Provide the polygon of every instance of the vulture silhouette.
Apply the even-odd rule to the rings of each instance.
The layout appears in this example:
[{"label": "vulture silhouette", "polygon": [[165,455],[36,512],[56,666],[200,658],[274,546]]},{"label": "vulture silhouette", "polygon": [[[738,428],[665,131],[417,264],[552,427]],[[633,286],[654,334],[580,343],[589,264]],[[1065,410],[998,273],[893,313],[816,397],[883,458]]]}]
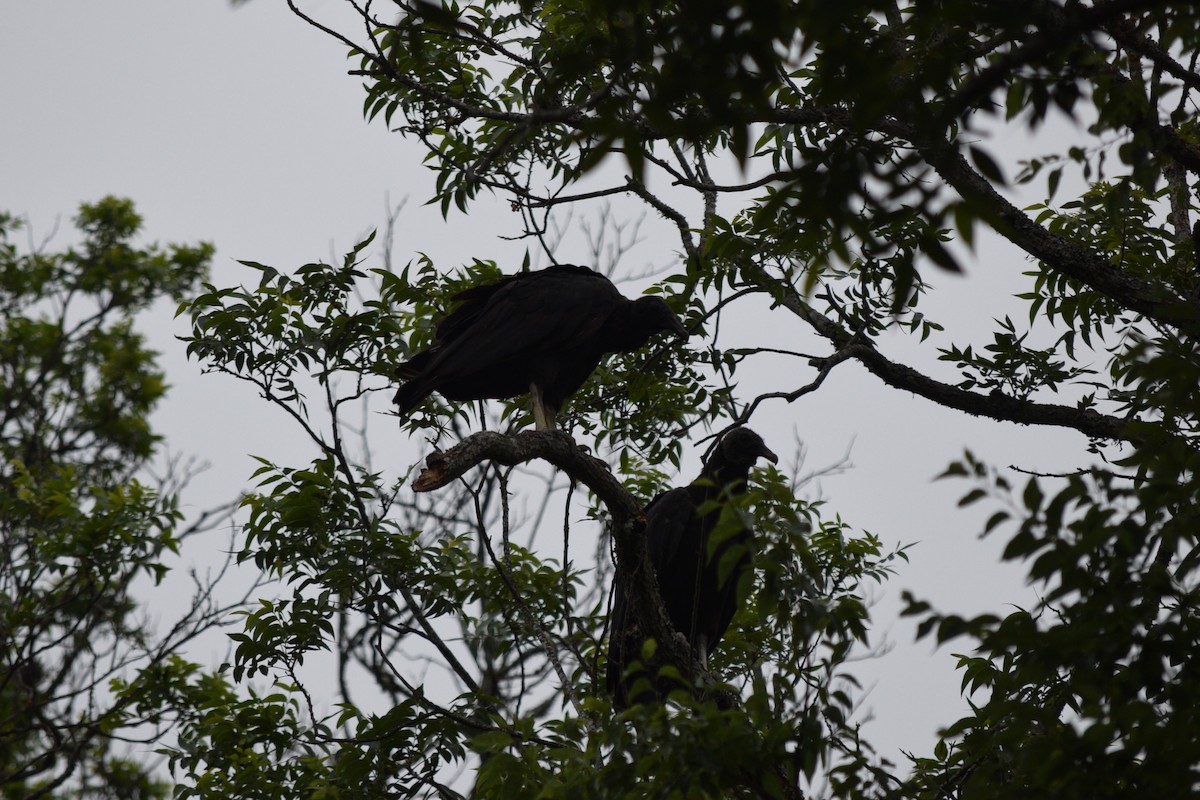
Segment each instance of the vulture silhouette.
[{"label": "vulture silhouette", "polygon": [[[728,431],[711,452],[696,480],[686,487],[672,489],[657,496],[645,509],[647,546],[664,604],[673,628],[685,637],[702,665],[707,666],[707,659],[726,631],[740,603],[739,585],[750,567],[753,532],[736,520],[717,529],[723,507],[734,497],[744,494],[750,469],[760,457],[777,464],[778,459],[755,431],[742,427]],[[620,563],[614,583],[606,684],[618,708],[650,699],[646,691],[651,685],[660,696],[669,689],[640,669],[631,669],[640,658],[645,639],[630,609]],[[630,694],[639,678],[647,681],[635,697]]]},{"label": "vulture silhouette", "polygon": [[671,331],[684,338],[688,333],[662,298],[646,296],[633,301],[623,296],[608,278],[585,266],[557,265],[542,270],[515,274],[493,283],[469,288],[453,296],[459,305],[436,324],[434,343],[397,367],[397,377],[404,381],[394,397],[400,414],[405,416],[433,391],[453,401],[510,398],[529,392],[532,397],[533,414],[537,430],[554,430],[556,415],[566,400],[578,390],[606,354],[632,352],[644,346],[656,333]]}]

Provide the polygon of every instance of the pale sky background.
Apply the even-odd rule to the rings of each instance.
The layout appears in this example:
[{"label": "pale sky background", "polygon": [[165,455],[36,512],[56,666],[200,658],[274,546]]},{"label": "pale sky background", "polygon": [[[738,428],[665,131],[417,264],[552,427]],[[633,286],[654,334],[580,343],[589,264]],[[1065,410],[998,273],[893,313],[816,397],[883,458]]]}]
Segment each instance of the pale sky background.
[{"label": "pale sky background", "polygon": [[[483,201],[443,222],[437,208],[423,206],[433,187],[420,147],[363,120],[361,85],[348,75],[344,47],[293,17],[279,0],[257,0],[235,11],[222,0],[127,0],[111,3],[58,0],[9,0],[0,7],[0,208],[27,217],[35,242],[60,227],[52,247],[65,245],[78,203],[111,194],[132,198],[145,219],[145,237],[161,242],[211,241],[218,247],[212,282],[220,286],[255,280],[236,260],[255,260],[282,268],[337,257],[384,220],[386,207],[408,197],[393,255],[401,264],[423,251],[447,270],[478,256],[518,270],[524,245],[499,238],[517,232],[519,221],[503,201]],[[914,623],[896,618],[900,590],[909,589],[949,612],[1006,612],[1010,604],[1030,604],[1035,590],[1023,585],[1023,570],[998,563],[1004,532],[982,542],[976,537],[993,506],[958,510],[954,504],[969,486],[932,479],[967,448],[991,464],[1053,472],[1082,464],[1085,439],[1074,433],[977,420],[886,387],[854,363],[838,367],[819,392],[789,406],[771,404],[753,424],[780,455],[791,452],[794,433],[808,447],[807,469],[835,463],[851,448],[852,469],[819,483],[829,513],[881,536],[887,546],[912,542],[911,560],[876,596],[874,639],[895,645],[890,655],[860,664],[859,677],[871,690],[863,709],[866,736],[886,754],[929,752],[936,728],[953,722],[964,707],[952,656],[965,642],[937,649],[913,641]],[[218,376],[202,376],[175,339],[187,329],[164,308],[147,321],[174,388],[155,420],[171,449],[212,462],[185,498],[196,508],[213,505],[246,486],[255,454],[299,465],[312,456],[286,419],[242,385]],[[1026,260],[1002,242],[983,243],[965,279],[929,272],[942,291],[924,309],[933,317],[965,325],[977,346],[986,340],[989,318],[1006,312],[998,299],[1018,291]],[[630,257],[627,267],[669,266],[679,242],[650,223],[647,240]],[[911,364],[929,364],[933,357],[903,341],[886,340],[884,353]],[[406,446],[390,419],[380,419],[381,448]],[[337,14],[338,0],[305,3],[315,13]],[[695,474],[695,454],[690,452],[681,483]],[[812,379],[798,374],[790,389]]]}]

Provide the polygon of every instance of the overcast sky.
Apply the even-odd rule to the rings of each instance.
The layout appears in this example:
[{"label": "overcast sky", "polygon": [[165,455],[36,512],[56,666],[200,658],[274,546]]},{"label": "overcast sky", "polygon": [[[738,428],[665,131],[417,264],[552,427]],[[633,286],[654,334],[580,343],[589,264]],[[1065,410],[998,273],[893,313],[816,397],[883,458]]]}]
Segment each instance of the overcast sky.
[{"label": "overcast sky", "polygon": [[[0,7],[0,208],[27,217],[36,240],[67,224],[79,203],[111,194],[132,198],[145,219],[146,236],[161,242],[211,241],[218,247],[213,282],[224,286],[249,279],[235,262],[245,258],[285,268],[338,255],[383,221],[386,207],[407,198],[394,255],[402,262],[424,251],[446,269],[479,256],[518,269],[524,245],[502,239],[520,224],[503,202],[480,202],[469,214],[443,221],[435,208],[421,206],[432,191],[420,148],[361,118],[363,93],[348,69],[344,48],[291,16],[282,2],[259,0],[235,11],[220,0],[126,0],[116,3],[52,0],[9,0]],[[962,706],[951,648],[912,645],[913,624],[894,620],[899,590],[908,589],[958,613],[1005,612],[1004,603],[1027,603],[1033,595],[1016,569],[997,564],[1004,537],[977,541],[989,508],[955,509],[965,484],[932,481],[966,447],[993,464],[1052,471],[1077,465],[1085,443],[1081,436],[972,419],[883,386],[855,364],[838,368],[818,393],[790,406],[770,406],[754,425],[782,455],[796,435],[807,444],[809,469],[836,462],[851,447],[852,469],[819,485],[830,511],[892,543],[913,543],[912,560],[878,597],[876,636],[898,645],[890,656],[861,665],[865,683],[876,684],[866,704],[877,719],[866,732],[887,750],[927,751],[937,726],[951,723]],[[296,461],[311,457],[286,421],[240,384],[200,373],[173,338],[187,331],[165,308],[152,319],[154,344],[163,352],[174,391],[157,419],[171,449],[208,459],[214,468],[196,481],[192,504],[202,507],[238,491],[254,468],[249,453]],[[972,262],[968,278],[934,277],[948,291],[929,305],[931,314],[973,319],[972,331],[983,331],[998,296],[1015,291],[1025,260],[998,243]],[[679,242],[652,231],[633,256],[631,268],[670,265]],[[910,346],[893,342],[884,349],[899,360],[921,357]],[[306,3],[323,14],[337,11],[337,0]]]}]

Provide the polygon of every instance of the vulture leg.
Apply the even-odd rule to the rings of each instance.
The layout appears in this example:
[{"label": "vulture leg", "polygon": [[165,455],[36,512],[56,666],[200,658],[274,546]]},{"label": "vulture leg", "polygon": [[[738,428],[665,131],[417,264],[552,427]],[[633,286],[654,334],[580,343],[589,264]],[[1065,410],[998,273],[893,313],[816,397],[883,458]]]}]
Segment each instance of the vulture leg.
[{"label": "vulture leg", "polygon": [[550,431],[556,429],[554,410],[544,405],[541,388],[537,383],[531,383],[530,388],[533,415],[535,423],[535,429],[539,431]]}]

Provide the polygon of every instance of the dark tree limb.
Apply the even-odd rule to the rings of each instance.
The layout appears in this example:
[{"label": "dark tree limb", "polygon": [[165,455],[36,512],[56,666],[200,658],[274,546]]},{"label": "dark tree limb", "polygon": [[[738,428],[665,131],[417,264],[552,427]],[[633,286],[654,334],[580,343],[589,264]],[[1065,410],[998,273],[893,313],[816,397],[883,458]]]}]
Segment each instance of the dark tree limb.
[{"label": "dark tree limb", "polygon": [[[1133,311],[1189,334],[1200,335],[1200,307],[1179,297],[1166,287],[1133,275],[1121,269],[1099,254],[1055,234],[1036,222],[1000,194],[988,180],[971,167],[956,145],[943,142],[937,143],[914,141],[925,161],[965,200],[971,203],[993,223],[996,231],[1023,250],[1058,271],[1076,280]],[[891,132],[901,133],[896,124]]]},{"label": "dark tree limb", "polygon": [[485,460],[511,466],[540,458],[567,472],[571,477],[586,485],[599,497],[616,519],[642,517],[642,507],[639,501],[625,490],[603,461],[587,454],[566,433],[558,431],[526,431],[510,436],[490,431],[482,431],[469,436],[448,450],[431,453],[426,459],[426,465],[412,485],[415,492],[433,491],[449,484]]},{"label": "dark tree limb", "polygon": [[1029,425],[1040,425],[1070,428],[1096,439],[1119,440],[1137,443],[1144,439],[1125,420],[1091,410],[1059,405],[1039,403],[998,393],[982,394],[932,379],[910,367],[891,361],[876,349],[866,344],[853,344],[841,352],[861,362],[867,369],[892,387],[907,390],[941,405],[977,416]]},{"label": "dark tree limb", "polygon": [[428,492],[444,487],[484,461],[513,465],[539,459],[547,461],[590,489],[606,507],[611,517],[610,528],[633,612],[641,628],[658,643],[659,653],[683,675],[692,678],[700,674],[700,668],[684,639],[676,636],[668,616],[649,557],[644,534],[645,518],[641,502],[624,488],[603,461],[592,456],[576,445],[567,433],[556,431],[526,431],[510,436],[488,431],[473,434],[448,450],[429,454],[424,468],[412,485],[415,492]]},{"label": "dark tree limb", "polygon": [[1139,33],[1131,26],[1122,25],[1118,22],[1110,21],[1105,24],[1104,29],[1116,42],[1128,51],[1146,58],[1157,68],[1176,78],[1189,87],[1200,90],[1200,75],[1180,65],[1171,54],[1147,36]]},{"label": "dark tree limb", "polygon": [[891,387],[908,391],[945,406],[978,416],[1021,424],[1072,428],[1092,438],[1140,443],[1145,436],[1127,420],[1087,409],[1040,403],[1001,394],[981,394],[933,379],[910,367],[890,360],[864,338],[856,338],[841,326],[816,310],[791,286],[775,280],[757,265],[744,264],[741,272],[744,278],[766,290],[783,306],[812,326],[816,332],[839,348],[833,356],[813,362],[822,371],[821,380],[831,367],[851,357],[856,360]]},{"label": "dark tree limb", "polygon": [[[1100,254],[1047,230],[1001,194],[990,181],[971,166],[956,143],[923,135],[915,127],[892,117],[879,122],[875,132],[910,144],[943,181],[976,209],[999,233],[1018,247],[1056,270],[1141,315],[1190,335],[1200,336],[1200,305],[1181,297],[1164,285],[1130,274]],[[829,124],[854,135],[863,134],[845,108],[779,108],[767,122],[804,125]],[[1176,142],[1177,136],[1172,135],[1170,142],[1164,140],[1164,148],[1184,166],[1195,164],[1200,173],[1200,153],[1192,146]]]},{"label": "dark tree limb", "polygon": [[1066,14],[1061,6],[1050,2],[1040,2],[1012,4],[1037,23],[1037,29],[1020,44],[997,58],[976,74],[966,80],[942,110],[946,119],[952,119],[982,103],[1021,67],[1037,63],[1050,53],[1062,48],[1066,42],[1105,28],[1114,20],[1128,14],[1169,5],[1165,0],[1097,0],[1089,6],[1079,4]]}]

